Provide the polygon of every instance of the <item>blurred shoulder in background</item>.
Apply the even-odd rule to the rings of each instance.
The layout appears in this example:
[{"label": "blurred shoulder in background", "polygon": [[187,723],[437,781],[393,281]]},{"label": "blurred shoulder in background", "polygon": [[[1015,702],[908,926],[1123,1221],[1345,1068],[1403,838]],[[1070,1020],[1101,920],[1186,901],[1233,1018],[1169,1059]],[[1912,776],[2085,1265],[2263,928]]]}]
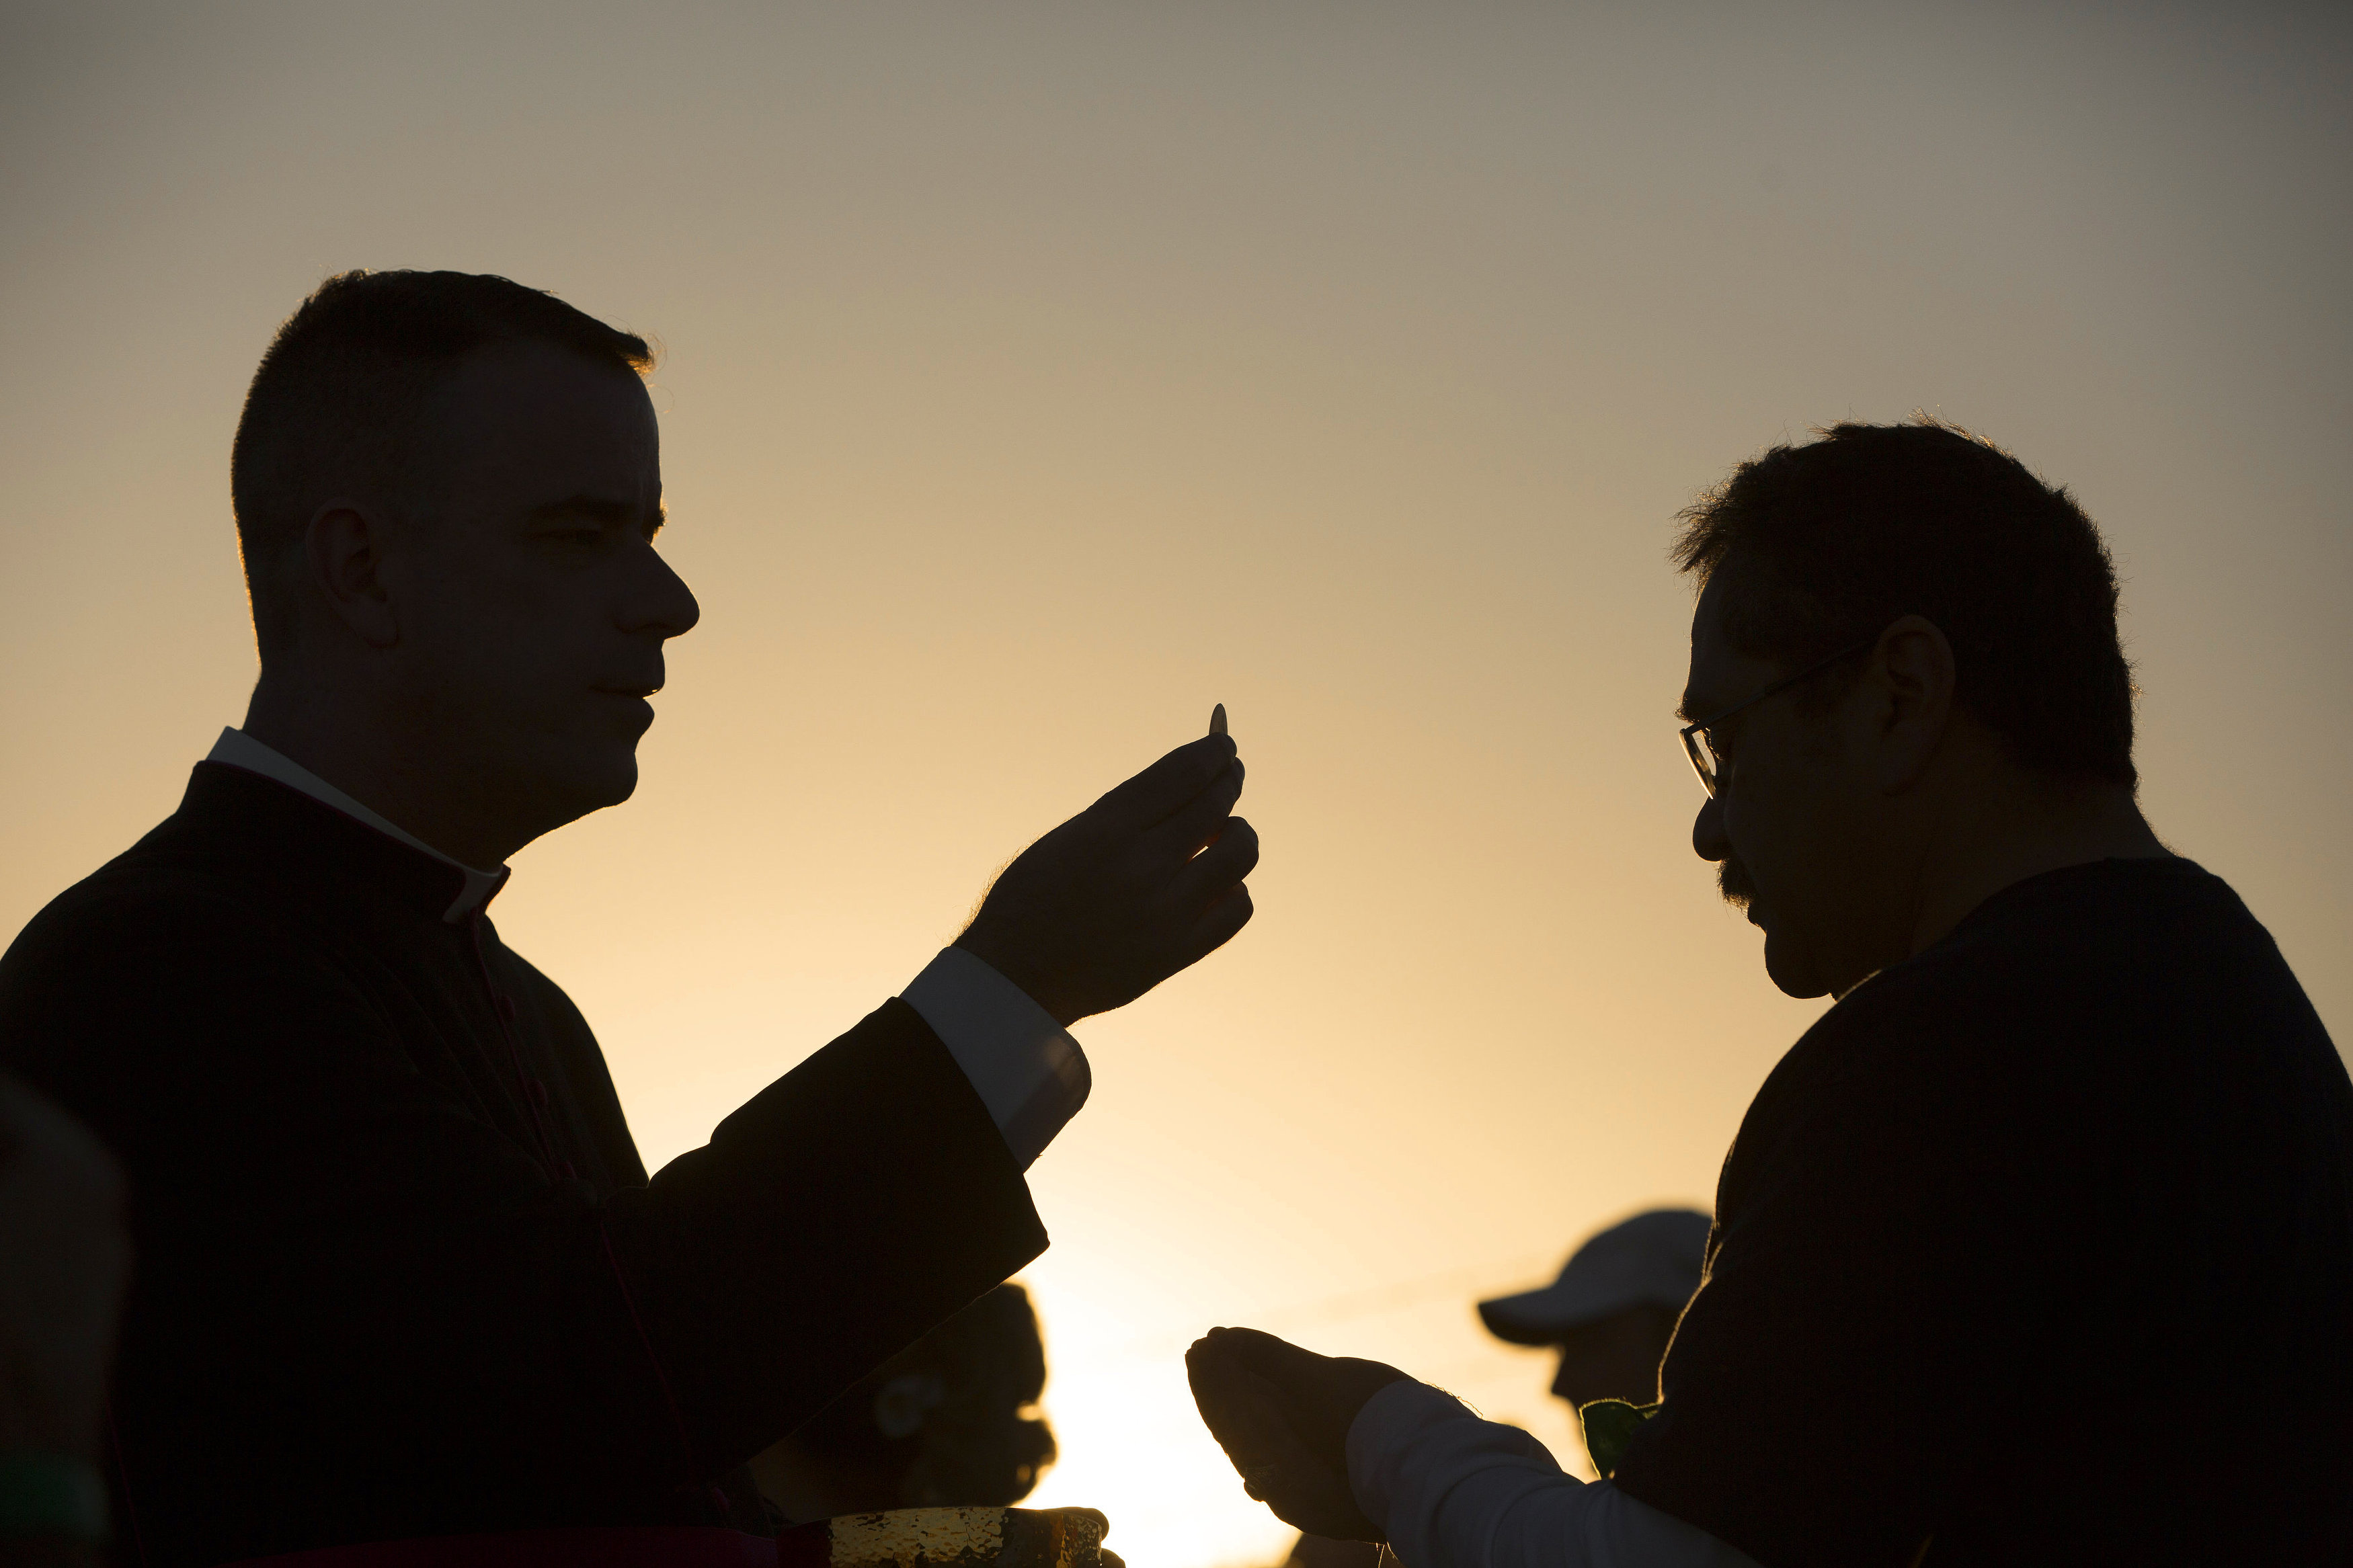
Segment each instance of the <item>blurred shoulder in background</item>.
[{"label": "blurred shoulder in background", "polygon": [[109,1369],[132,1254],[125,1217],[126,1190],[119,1167],[96,1138],[65,1111],[11,1077],[0,1073],[0,1563],[34,1565],[97,1563],[107,1533],[106,1491],[99,1471]]}]

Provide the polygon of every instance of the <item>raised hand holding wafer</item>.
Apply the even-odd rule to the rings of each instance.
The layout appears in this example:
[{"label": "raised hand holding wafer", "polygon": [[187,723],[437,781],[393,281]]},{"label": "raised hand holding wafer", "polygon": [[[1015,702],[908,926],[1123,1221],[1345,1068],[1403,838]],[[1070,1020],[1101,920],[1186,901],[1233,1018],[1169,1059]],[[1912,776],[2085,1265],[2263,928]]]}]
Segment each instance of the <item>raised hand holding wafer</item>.
[{"label": "raised hand holding wafer", "polygon": [[1030,846],[1001,873],[956,944],[998,969],[1063,1026],[1124,1005],[1230,939],[1252,916],[1246,879],[1260,858],[1256,832],[1233,811],[1245,774],[1219,705],[1210,734],[1174,750]]}]

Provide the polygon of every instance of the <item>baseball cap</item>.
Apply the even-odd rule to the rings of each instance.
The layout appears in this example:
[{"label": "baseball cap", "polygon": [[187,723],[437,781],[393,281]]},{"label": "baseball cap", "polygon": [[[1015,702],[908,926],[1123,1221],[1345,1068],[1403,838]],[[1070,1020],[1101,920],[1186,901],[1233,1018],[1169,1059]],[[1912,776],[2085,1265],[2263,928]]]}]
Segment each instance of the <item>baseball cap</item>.
[{"label": "baseball cap", "polygon": [[1524,1344],[1550,1344],[1569,1330],[1635,1306],[1649,1304],[1679,1310],[1700,1286],[1712,1216],[1695,1209],[1665,1209],[1644,1212],[1591,1237],[1570,1255],[1555,1282],[1548,1287],[1480,1302],[1478,1310],[1489,1331],[1504,1341]]}]

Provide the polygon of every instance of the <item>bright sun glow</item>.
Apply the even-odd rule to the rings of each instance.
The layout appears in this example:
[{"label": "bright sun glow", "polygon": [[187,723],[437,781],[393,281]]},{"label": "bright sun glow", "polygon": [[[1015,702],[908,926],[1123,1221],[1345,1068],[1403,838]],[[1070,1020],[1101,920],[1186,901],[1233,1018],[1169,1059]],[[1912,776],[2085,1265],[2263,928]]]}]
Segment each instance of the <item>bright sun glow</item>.
[{"label": "bright sun glow", "polygon": [[[1041,1309],[1052,1369],[1045,1406],[1066,1453],[1030,1500],[1033,1506],[1084,1505],[1100,1509],[1113,1521],[1112,1546],[1137,1568],[1244,1567],[1279,1563],[1296,1533],[1243,1494],[1241,1484],[1199,1421],[1186,1383],[1181,1355],[1198,1330],[1142,1331],[1133,1306],[1083,1289],[1083,1264],[1063,1270],[1045,1261],[1024,1277]],[[1277,1304],[1243,1315],[1248,1322],[1325,1351],[1394,1360],[1463,1397],[1484,1413],[1533,1431],[1574,1474],[1588,1474],[1565,1405],[1546,1392],[1553,1372],[1551,1353],[1506,1345],[1484,1334],[1469,1305],[1474,1298],[1524,1287],[1557,1268],[1558,1255],[1546,1255],[1319,1301]]]}]

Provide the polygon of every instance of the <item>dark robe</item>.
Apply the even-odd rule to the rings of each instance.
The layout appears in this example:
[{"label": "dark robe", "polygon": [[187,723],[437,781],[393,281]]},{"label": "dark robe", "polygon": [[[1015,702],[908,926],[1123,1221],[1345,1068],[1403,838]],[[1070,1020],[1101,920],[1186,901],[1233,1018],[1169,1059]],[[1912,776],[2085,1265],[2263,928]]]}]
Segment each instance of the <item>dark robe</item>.
[{"label": "dark robe", "polygon": [[1047,1240],[1005,1140],[955,1059],[913,1009],[893,999],[724,1120],[708,1143],[647,1178],[594,1036],[562,990],[503,946],[485,916],[444,923],[462,874],[278,783],[207,762],[173,817],[36,917],[0,960],[0,1060],[91,1125],[132,1176],[137,1260],[111,1407],[121,1560],[167,1568],[335,1543],[550,1525],[718,1522],[725,1515],[712,1484],[869,1370],[1041,1252]]}]

